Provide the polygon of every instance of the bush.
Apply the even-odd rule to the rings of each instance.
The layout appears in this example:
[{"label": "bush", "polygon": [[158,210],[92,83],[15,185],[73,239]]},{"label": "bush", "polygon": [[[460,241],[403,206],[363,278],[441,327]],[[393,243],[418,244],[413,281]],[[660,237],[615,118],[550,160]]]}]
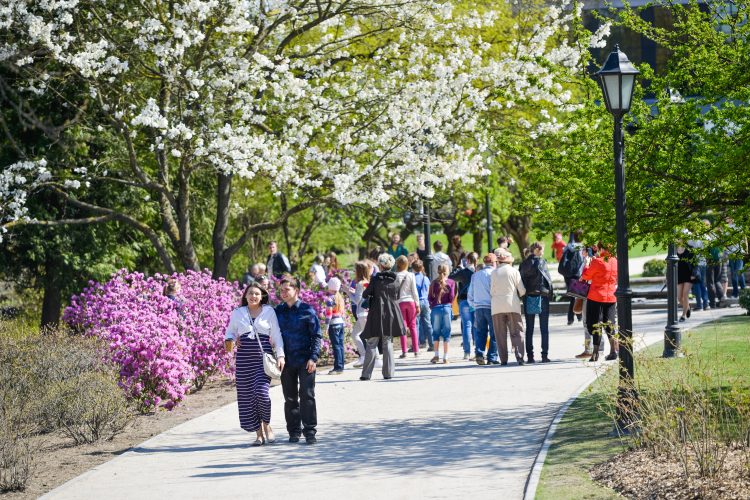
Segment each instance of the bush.
[{"label": "bush", "polygon": [[746,310],[746,314],[750,315],[750,288],[745,288],[740,291],[739,300],[739,305]]},{"label": "bush", "polygon": [[665,276],[666,272],[666,262],[661,259],[652,259],[644,263],[643,272],[642,277],[654,277]]},{"label": "bush", "polygon": [[132,412],[117,382],[118,376],[111,365],[103,362],[103,346],[95,340],[69,335],[66,331],[54,330],[39,332],[17,331],[0,322],[0,490],[23,489],[31,473],[34,449],[31,443],[38,434],[60,430],[77,444],[110,437],[121,431],[132,417]]},{"label": "bush", "polygon": [[24,489],[32,473],[33,459],[32,451],[28,441],[21,439],[18,435],[10,434],[0,431],[0,492],[4,492]]}]

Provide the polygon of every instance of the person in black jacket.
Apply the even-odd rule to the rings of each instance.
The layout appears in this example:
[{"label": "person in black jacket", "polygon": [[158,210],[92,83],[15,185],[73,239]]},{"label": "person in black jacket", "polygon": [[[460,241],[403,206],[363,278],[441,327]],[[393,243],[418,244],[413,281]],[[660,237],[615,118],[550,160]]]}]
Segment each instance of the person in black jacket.
[{"label": "person in black jacket", "polygon": [[454,280],[458,286],[457,296],[461,326],[464,355],[464,359],[470,359],[471,346],[473,342],[476,346],[477,329],[474,319],[474,312],[469,305],[467,297],[472,275],[474,274],[478,257],[477,253],[471,252],[466,257],[466,267],[455,269],[448,277]]},{"label": "person in black jacket", "polygon": [[292,272],[291,264],[285,255],[278,251],[278,247],[276,241],[271,241],[268,246],[269,254],[267,261],[267,272],[280,280],[283,274]]},{"label": "person in black jacket", "polygon": [[395,370],[395,363],[393,355],[393,337],[399,337],[405,334],[405,325],[401,311],[398,305],[399,291],[396,273],[391,271],[396,261],[389,253],[383,253],[378,258],[378,266],[381,271],[372,277],[369,285],[363,294],[363,300],[367,300],[369,304],[369,311],[364,329],[360,337],[365,343],[365,357],[360,380],[370,380],[375,365],[378,349],[382,350],[383,356],[382,371],[384,380],[392,378]]},{"label": "person in black jacket", "polygon": [[529,363],[534,363],[533,340],[535,317],[538,313],[540,319],[540,327],[542,339],[541,346],[542,362],[551,362],[548,357],[549,337],[549,304],[553,291],[552,280],[547,267],[547,262],[543,257],[544,247],[541,242],[535,242],[530,247],[530,254],[522,263],[519,268],[522,280],[526,289],[526,296],[524,300],[525,309],[526,331],[525,347]]}]

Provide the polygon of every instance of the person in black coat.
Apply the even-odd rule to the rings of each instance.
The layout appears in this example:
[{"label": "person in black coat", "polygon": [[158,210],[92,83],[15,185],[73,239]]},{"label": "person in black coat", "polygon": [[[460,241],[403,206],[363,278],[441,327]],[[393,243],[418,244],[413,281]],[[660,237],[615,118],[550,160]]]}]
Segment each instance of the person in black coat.
[{"label": "person in black coat", "polygon": [[524,300],[526,327],[525,347],[529,363],[534,363],[533,340],[535,317],[538,313],[540,320],[540,326],[542,341],[541,351],[542,357],[542,362],[551,362],[548,357],[549,337],[549,303],[553,293],[552,280],[547,267],[547,262],[543,257],[544,247],[541,242],[535,242],[529,248],[530,254],[522,263],[519,268],[522,280],[526,289],[526,296]]},{"label": "person in black coat", "polygon": [[364,329],[360,337],[365,343],[365,357],[360,380],[370,380],[375,364],[378,348],[382,349],[383,356],[382,371],[384,379],[391,379],[395,370],[395,364],[393,354],[393,337],[399,337],[405,334],[405,324],[398,303],[399,292],[395,273],[391,271],[396,260],[390,255],[385,253],[378,256],[378,265],[380,272],[373,276],[369,285],[363,294],[363,300],[367,300],[369,304],[369,311]]}]

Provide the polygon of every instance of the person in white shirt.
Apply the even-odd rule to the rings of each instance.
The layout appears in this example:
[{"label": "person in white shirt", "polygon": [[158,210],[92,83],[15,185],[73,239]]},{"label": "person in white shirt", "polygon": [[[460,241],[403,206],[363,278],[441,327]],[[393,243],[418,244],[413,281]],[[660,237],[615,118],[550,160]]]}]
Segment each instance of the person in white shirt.
[{"label": "person in white shirt", "polygon": [[256,283],[250,283],[243,293],[241,306],[232,311],[225,335],[225,348],[230,352],[237,346],[236,361],[236,385],[240,424],[241,428],[249,432],[256,432],[257,436],[252,445],[257,446],[276,441],[273,432],[269,424],[271,416],[271,401],[269,395],[270,379],[265,373],[263,365],[263,352],[272,353],[275,348],[278,368],[283,371],[285,360],[283,342],[276,315],[273,308],[268,305],[268,292]]},{"label": "person in white shirt", "polygon": [[447,254],[443,252],[443,243],[440,241],[435,241],[433,245],[434,252],[433,255],[431,274],[433,280],[438,274],[438,265],[446,265],[449,276],[452,270],[452,263],[450,258]]},{"label": "person in white shirt", "polygon": [[317,255],[314,260],[309,272],[311,276],[311,281],[313,285],[318,285],[322,288],[325,288],[327,286],[326,273],[323,264],[325,259],[323,255]]},{"label": "person in white shirt", "polygon": [[[410,333],[412,341],[412,351],[416,358],[419,353],[419,340],[416,320],[420,313],[420,309],[419,296],[416,288],[415,277],[412,273],[408,271],[409,263],[407,257],[402,255],[396,259],[396,266],[397,270],[396,277],[399,293],[398,304],[402,314],[406,327]],[[399,357],[403,359],[407,357],[407,346],[406,335],[400,337],[402,353]]]}]

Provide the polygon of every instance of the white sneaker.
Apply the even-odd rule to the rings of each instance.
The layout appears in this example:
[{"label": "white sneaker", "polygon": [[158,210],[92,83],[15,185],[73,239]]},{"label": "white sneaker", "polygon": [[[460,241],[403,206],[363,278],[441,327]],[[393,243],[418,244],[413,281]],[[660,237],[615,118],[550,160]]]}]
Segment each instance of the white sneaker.
[{"label": "white sneaker", "polygon": [[364,362],[364,357],[360,357],[353,365],[354,368],[359,368],[363,366]]}]

